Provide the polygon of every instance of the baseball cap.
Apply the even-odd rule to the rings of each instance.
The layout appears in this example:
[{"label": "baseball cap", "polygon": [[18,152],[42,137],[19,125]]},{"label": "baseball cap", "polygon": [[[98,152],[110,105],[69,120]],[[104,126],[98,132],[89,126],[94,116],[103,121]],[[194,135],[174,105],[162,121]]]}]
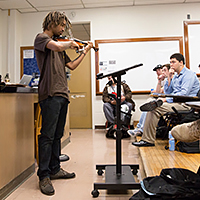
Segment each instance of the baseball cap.
[{"label": "baseball cap", "polygon": [[153,68],[153,71],[155,71],[160,68],[161,69],[164,67],[160,64],[157,65],[157,66]]}]

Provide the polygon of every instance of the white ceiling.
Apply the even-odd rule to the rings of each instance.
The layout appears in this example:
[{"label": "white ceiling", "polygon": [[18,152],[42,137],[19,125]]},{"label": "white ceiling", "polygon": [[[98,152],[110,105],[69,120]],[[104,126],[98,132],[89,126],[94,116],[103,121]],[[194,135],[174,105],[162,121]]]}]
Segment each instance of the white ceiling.
[{"label": "white ceiling", "polygon": [[55,10],[83,9],[94,8],[116,7],[123,6],[131,6],[148,5],[169,4],[179,3],[180,4],[189,3],[200,2],[200,0],[0,0],[0,9],[3,10],[12,9],[16,9],[21,13],[37,12]]},{"label": "white ceiling", "polygon": [[[170,4],[182,4],[200,2],[200,0],[0,0],[0,10],[9,10],[7,9],[14,10],[12,9],[17,10],[21,13],[26,13],[41,12],[45,11],[47,12],[53,10],[63,10],[84,9],[97,8],[116,7],[125,6],[130,7],[134,6],[149,5]],[[80,38],[82,40],[89,40],[90,38],[90,25],[88,24],[74,24],[73,27],[73,31],[74,37]]]}]

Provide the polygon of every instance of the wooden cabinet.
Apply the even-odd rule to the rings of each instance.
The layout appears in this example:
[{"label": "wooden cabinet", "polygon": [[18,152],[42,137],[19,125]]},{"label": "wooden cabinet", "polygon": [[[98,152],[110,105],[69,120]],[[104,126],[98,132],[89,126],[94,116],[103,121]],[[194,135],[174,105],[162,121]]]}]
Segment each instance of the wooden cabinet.
[{"label": "wooden cabinet", "polygon": [[[37,141],[37,137],[40,133],[41,125],[42,120],[41,119],[40,108],[38,102],[38,95],[33,93],[0,93],[0,147],[0,199],[3,199],[6,195],[12,191],[28,177],[35,172],[35,157],[38,158]],[[69,141],[69,120],[67,116],[67,118],[64,135],[62,139],[62,146],[65,146]]]},{"label": "wooden cabinet", "polygon": [[0,93],[0,129],[1,127],[0,136],[0,185],[0,200],[7,193],[11,191],[19,184],[31,174],[35,172],[34,142],[34,94],[18,93]]}]

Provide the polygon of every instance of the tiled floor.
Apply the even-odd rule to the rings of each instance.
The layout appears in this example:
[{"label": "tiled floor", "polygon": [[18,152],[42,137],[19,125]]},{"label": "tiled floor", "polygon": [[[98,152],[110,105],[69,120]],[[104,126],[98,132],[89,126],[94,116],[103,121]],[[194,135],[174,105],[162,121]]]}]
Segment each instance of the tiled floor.
[{"label": "tiled floor", "polygon": [[[105,180],[104,174],[103,176],[98,176],[96,170],[95,171],[96,164],[114,164],[117,162],[115,160],[116,156],[115,151],[116,149],[115,144],[115,140],[111,139],[107,139],[105,136],[104,130],[93,130],[77,129],[75,130],[71,130],[72,135],[71,137],[71,141],[66,147],[62,149],[62,153],[64,153],[70,156],[70,160],[62,163],[62,168],[70,172],[74,171],[76,174],[76,178],[71,180],[53,180],[52,182],[55,189],[55,195],[51,196],[47,196],[41,193],[38,186],[38,178],[36,172],[17,189],[10,195],[5,200],[30,200],[34,199],[39,200],[87,200],[94,199],[91,194],[93,187],[93,182],[104,182]],[[131,144],[133,139],[130,138],[122,140],[122,164],[138,164],[139,160],[138,149]],[[125,194],[108,194],[106,190],[99,190],[100,193],[97,199],[102,200],[128,200],[136,190],[130,190]],[[137,181],[143,179],[144,175],[141,168],[138,173]]]}]

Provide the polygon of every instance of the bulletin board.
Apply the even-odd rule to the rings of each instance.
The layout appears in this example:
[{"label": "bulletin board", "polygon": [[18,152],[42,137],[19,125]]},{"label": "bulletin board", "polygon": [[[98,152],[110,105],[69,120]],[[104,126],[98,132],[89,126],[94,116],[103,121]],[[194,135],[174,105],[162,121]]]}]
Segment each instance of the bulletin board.
[{"label": "bulletin board", "polygon": [[36,59],[35,53],[34,51],[34,47],[32,46],[27,46],[25,47],[21,47],[20,50],[21,64],[21,68],[20,72],[21,78],[23,74],[32,75],[33,73],[37,73],[40,74]]},{"label": "bulletin board", "polygon": [[[95,60],[96,74],[101,73],[106,74],[141,63],[144,65],[129,71],[121,77],[123,81],[124,79],[131,89],[132,93],[139,94],[144,94],[149,93],[152,88],[155,88],[157,81],[157,77],[155,73],[152,69],[159,64],[167,64],[170,60],[170,56],[174,53],[183,53],[183,37],[159,37],[155,38],[143,38],[121,39],[99,40],[95,40],[95,46],[99,47],[99,51],[95,53]],[[104,87],[108,81],[106,77],[105,79],[96,80],[96,95],[101,95]]]},{"label": "bulletin board", "polygon": [[192,70],[192,71],[196,72],[199,77],[200,75],[199,67],[200,61],[200,40],[200,21],[184,21],[184,32],[185,48],[185,52],[186,66]]}]

